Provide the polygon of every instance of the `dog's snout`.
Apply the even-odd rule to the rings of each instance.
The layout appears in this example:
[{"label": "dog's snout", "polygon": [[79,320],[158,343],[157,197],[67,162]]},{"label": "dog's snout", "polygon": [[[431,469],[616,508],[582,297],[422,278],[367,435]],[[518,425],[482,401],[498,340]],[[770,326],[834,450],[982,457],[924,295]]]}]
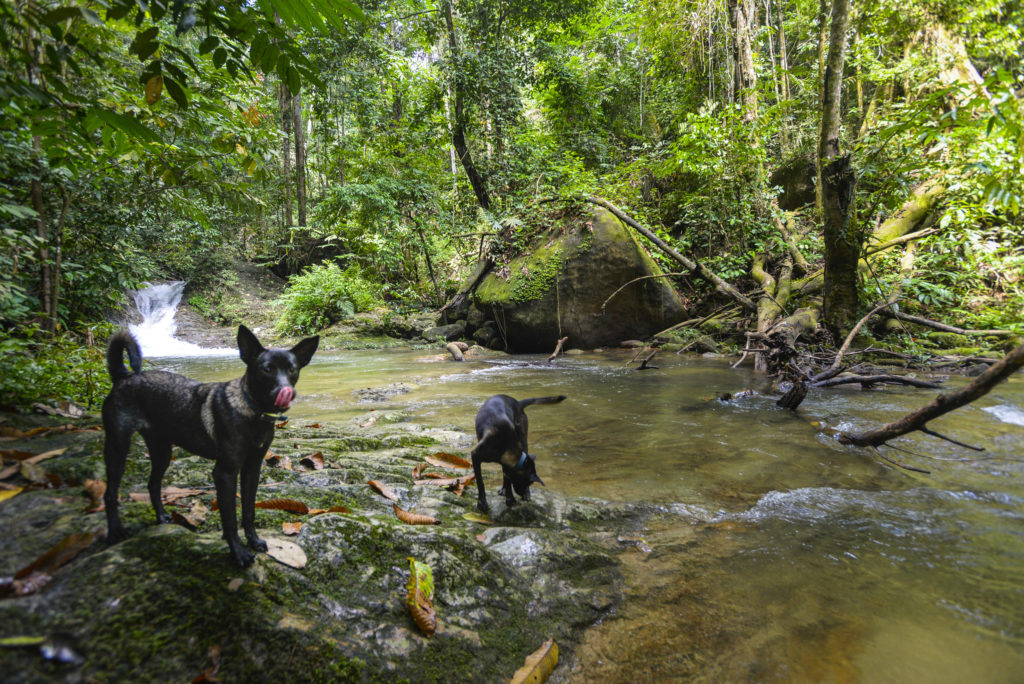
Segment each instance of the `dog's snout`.
[{"label": "dog's snout", "polygon": [[290,407],[291,402],[295,396],[295,391],[293,387],[289,386],[284,386],[278,390],[275,396],[274,403],[277,408],[281,410],[284,410]]}]

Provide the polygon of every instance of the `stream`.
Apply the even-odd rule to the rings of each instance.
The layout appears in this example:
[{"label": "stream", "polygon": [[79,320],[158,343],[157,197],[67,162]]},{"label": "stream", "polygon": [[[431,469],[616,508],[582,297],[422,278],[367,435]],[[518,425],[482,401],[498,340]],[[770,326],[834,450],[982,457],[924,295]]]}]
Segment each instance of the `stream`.
[{"label": "stream", "polygon": [[[1024,682],[1024,378],[1019,374],[980,400],[933,422],[932,429],[986,449],[975,453],[918,433],[898,441],[906,451],[884,450],[895,461],[932,471],[927,476],[894,467],[867,452],[838,444],[819,425],[853,431],[886,423],[931,400],[934,391],[904,388],[857,391],[840,389],[812,391],[796,415],[774,407],[774,398],[758,393],[722,404],[718,393],[767,388],[749,369],[731,369],[725,360],[659,355],[658,370],[634,371],[630,351],[605,351],[566,356],[549,365],[542,356],[507,356],[456,364],[435,350],[319,352],[301,377],[292,418],[337,423],[381,409],[405,411],[413,421],[464,430],[469,444],[476,410],[489,395],[503,392],[518,398],[566,393],[562,405],[530,407],[530,444],[548,491],[606,501],[655,504],[658,511],[640,530],[624,530],[618,540],[627,598],[612,617],[586,631],[574,668],[555,671],[557,681],[632,682],[686,678],[707,681]],[[236,356],[149,359],[153,366],[208,381],[235,378],[243,368]],[[384,401],[363,402],[359,391],[399,384],[402,392]],[[967,381],[953,376],[945,387],[958,387]]]}]

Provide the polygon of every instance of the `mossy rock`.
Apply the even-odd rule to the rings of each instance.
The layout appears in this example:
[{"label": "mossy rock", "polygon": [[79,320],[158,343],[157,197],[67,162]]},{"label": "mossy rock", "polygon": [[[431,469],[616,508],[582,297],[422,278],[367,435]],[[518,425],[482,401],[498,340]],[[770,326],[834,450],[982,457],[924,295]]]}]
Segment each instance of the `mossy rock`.
[{"label": "mossy rock", "polygon": [[[506,267],[486,275],[474,292],[474,305],[495,319],[509,349],[519,352],[552,351],[560,336],[569,336],[568,346],[587,348],[614,345],[624,339],[643,339],[682,320],[685,312],[681,300],[664,278],[646,278],[628,286],[608,301],[618,288],[637,278],[664,274],[635,238],[613,214],[599,207],[585,223],[554,227],[540,234]],[[483,343],[480,326],[473,338]]]}]

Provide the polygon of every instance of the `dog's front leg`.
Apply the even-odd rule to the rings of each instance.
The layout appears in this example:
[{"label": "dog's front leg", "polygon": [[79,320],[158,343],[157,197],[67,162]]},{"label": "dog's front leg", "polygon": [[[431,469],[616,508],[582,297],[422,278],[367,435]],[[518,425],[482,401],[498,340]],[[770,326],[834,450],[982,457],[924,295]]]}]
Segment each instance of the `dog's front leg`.
[{"label": "dog's front leg", "polygon": [[256,551],[266,552],[268,548],[266,542],[259,538],[255,529],[255,498],[259,479],[259,475],[263,460],[261,455],[249,460],[243,465],[241,475],[241,490],[242,524],[244,533],[249,546]]},{"label": "dog's front leg", "polygon": [[243,567],[252,563],[256,556],[243,546],[237,532],[236,494],[238,475],[238,470],[224,467],[219,460],[213,470],[213,474],[222,521],[223,535],[227,542],[232,557],[236,564]]},{"label": "dog's front leg", "polygon": [[478,491],[478,501],[477,508],[482,512],[486,513],[489,509],[486,499],[485,489],[481,474],[481,462],[479,457],[474,453],[471,458]]},{"label": "dog's front leg", "polygon": [[505,473],[503,468],[503,482],[502,487],[499,491],[499,495],[504,495],[506,502],[506,506],[510,508],[516,505],[516,502],[513,495],[514,492],[511,479]]}]

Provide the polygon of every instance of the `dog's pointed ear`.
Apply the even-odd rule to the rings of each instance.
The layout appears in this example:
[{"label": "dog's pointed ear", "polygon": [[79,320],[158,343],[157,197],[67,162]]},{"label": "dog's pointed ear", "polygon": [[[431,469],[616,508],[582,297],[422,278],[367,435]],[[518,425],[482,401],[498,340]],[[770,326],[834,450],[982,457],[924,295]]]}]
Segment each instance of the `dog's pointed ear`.
[{"label": "dog's pointed ear", "polygon": [[319,336],[313,336],[302,340],[298,343],[290,350],[295,356],[298,364],[300,368],[305,367],[310,361],[317,349],[319,344]]},{"label": "dog's pointed ear", "polygon": [[253,333],[245,325],[240,325],[237,334],[237,342],[241,359],[248,365],[256,361],[256,359],[265,349]]},{"label": "dog's pointed ear", "polygon": [[539,476],[534,473],[530,475],[530,482],[533,483],[538,483],[543,486],[547,486],[545,484]]}]

